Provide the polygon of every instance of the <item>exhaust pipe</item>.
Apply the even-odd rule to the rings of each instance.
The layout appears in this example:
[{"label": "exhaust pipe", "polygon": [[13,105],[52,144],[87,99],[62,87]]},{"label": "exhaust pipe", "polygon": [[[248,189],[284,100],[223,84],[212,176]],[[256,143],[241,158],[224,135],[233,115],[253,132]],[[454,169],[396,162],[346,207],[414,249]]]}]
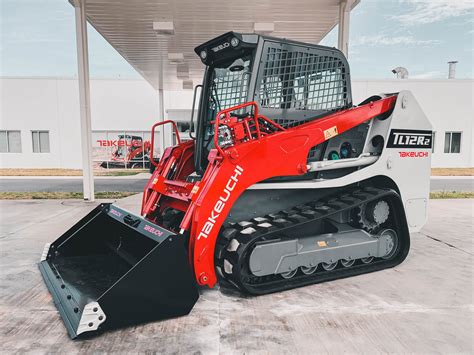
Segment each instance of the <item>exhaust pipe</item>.
[{"label": "exhaust pipe", "polygon": [[457,61],[449,61],[448,64],[449,66],[448,79],[455,79],[456,75],[456,64],[459,62]]}]

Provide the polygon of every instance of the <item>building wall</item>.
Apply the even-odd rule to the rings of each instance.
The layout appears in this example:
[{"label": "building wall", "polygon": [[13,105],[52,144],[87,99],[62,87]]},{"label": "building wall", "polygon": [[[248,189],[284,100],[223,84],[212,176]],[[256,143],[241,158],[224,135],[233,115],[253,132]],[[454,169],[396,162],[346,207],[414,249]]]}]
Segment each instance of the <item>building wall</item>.
[{"label": "building wall", "polygon": [[[432,167],[474,167],[473,155],[474,156],[473,140],[474,124],[473,126],[474,114],[473,100],[474,96],[474,80],[450,80],[446,79],[438,80],[407,80],[357,80],[353,82],[353,91],[354,103],[357,104],[372,95],[383,93],[398,92],[402,90],[410,90],[414,95],[432,124],[435,135],[435,144],[432,162]],[[461,153],[444,153],[445,132],[462,132]]]},{"label": "building wall", "polygon": [[[17,168],[81,168],[81,162],[78,84],[76,79],[66,78],[0,78],[0,130],[21,130],[22,153],[0,153],[0,167]],[[375,94],[399,91],[405,89],[412,91],[430,120],[436,133],[435,150],[433,157],[433,167],[470,167],[474,165],[472,144],[474,111],[473,104],[473,80],[355,80],[353,84],[354,103],[358,103],[370,96]],[[91,101],[92,129],[96,131],[118,130],[135,131],[148,131],[153,123],[158,121],[159,116],[157,92],[143,80],[103,79],[93,79],[91,83]],[[180,120],[190,112],[193,91],[166,91],[164,95],[165,107],[165,118],[176,118]],[[48,130],[50,134],[50,153],[32,153],[31,130]],[[443,152],[445,131],[462,131],[461,154],[447,154]]]},{"label": "building wall", "polygon": [[[78,134],[80,129],[78,109],[77,89],[70,80],[8,79],[1,79],[1,89],[0,130],[21,130],[22,153],[0,153],[1,167],[22,167],[26,168],[43,167],[49,167],[53,168],[60,167],[69,168],[78,167],[81,159],[80,150],[80,135]],[[50,153],[33,153],[31,130],[48,130],[50,135]]]},{"label": "building wall", "polygon": [[[22,153],[0,153],[0,166],[15,168],[81,168],[80,133],[78,83],[76,79],[51,78],[1,78],[0,83],[0,95],[1,101],[0,116],[0,130],[21,130]],[[153,122],[158,119],[158,100],[155,90],[144,80],[97,80],[91,80],[91,106],[92,130],[149,130]],[[31,130],[48,130],[50,135],[50,153],[33,153]],[[167,100],[174,104],[173,100]]]}]

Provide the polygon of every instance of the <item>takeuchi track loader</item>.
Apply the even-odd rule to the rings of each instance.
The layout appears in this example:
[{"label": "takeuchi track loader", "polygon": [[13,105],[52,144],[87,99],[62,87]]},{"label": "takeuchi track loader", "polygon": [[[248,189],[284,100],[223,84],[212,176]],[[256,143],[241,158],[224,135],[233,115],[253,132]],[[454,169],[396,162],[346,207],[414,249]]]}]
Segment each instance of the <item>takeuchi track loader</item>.
[{"label": "takeuchi track loader", "polygon": [[117,145],[117,146],[113,151],[109,159],[101,163],[99,167],[106,168],[132,168],[130,169],[148,167],[149,161],[149,157],[151,145],[149,141],[144,142],[142,137],[122,134],[118,136],[118,140],[109,141],[105,140],[101,140],[101,146],[107,146],[108,141]]},{"label": "takeuchi track loader", "polygon": [[[232,285],[244,294],[261,295],[394,267],[406,259],[410,244],[410,232],[418,231],[425,223],[428,199],[432,136],[431,126],[414,97],[409,91],[372,96],[355,107],[352,99],[349,65],[338,49],[256,35],[229,32],[197,47],[195,51],[206,67],[196,119],[195,138],[181,143],[177,132],[177,144],[165,150],[145,188],[140,217],[111,204],[101,204],[53,243],[46,246],[39,267],[71,337],[112,328],[184,315],[190,312],[198,298],[198,286],[214,287],[218,282]],[[170,120],[153,125],[152,152],[156,127],[165,124],[176,125]]]}]

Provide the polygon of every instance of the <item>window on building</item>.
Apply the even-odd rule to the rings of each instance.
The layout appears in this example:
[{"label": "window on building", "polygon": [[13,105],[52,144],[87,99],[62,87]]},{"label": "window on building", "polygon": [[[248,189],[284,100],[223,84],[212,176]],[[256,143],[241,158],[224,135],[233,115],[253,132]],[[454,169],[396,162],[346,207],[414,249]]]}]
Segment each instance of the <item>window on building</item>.
[{"label": "window on building", "polygon": [[33,152],[36,153],[48,153],[50,152],[49,131],[32,131],[32,136]]},{"label": "window on building", "polygon": [[435,141],[436,136],[436,132],[434,130],[432,133],[432,153],[436,152],[435,151],[435,145],[436,139]]},{"label": "window on building", "polygon": [[445,138],[444,153],[460,153],[461,139],[461,132],[446,132],[445,134]]},{"label": "window on building", "polygon": [[21,153],[21,135],[20,131],[14,130],[0,130],[0,153]]}]

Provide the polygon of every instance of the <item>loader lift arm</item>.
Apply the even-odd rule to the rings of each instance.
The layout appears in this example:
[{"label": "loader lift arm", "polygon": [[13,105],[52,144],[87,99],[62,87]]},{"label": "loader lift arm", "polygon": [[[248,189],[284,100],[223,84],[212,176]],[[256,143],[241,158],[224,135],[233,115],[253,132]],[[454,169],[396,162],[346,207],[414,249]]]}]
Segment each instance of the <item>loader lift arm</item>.
[{"label": "loader lift arm", "polygon": [[[293,128],[285,129],[266,118],[258,114],[258,105],[254,102],[243,104],[220,111],[216,117],[215,126],[215,147],[208,156],[209,164],[201,180],[193,183],[166,178],[168,174],[174,166],[179,170],[193,159],[190,155],[184,155],[192,143],[188,142],[167,149],[145,190],[142,214],[152,221],[157,222],[155,213],[159,207],[160,214],[168,208],[173,207],[186,212],[180,226],[181,234],[189,233],[189,257],[197,282],[201,285],[214,286],[217,281],[214,263],[214,250],[218,233],[232,206],[242,192],[252,185],[272,177],[301,175],[307,172],[306,162],[309,150],[313,147],[360,124],[390,111],[395,104],[396,95],[327,116],[321,119],[309,122]],[[233,133],[234,145],[223,148],[219,147],[219,128],[234,123]],[[253,108],[252,119],[243,118],[236,120],[231,116],[233,112],[249,108]],[[276,129],[272,132],[268,129],[268,125]]]}]

